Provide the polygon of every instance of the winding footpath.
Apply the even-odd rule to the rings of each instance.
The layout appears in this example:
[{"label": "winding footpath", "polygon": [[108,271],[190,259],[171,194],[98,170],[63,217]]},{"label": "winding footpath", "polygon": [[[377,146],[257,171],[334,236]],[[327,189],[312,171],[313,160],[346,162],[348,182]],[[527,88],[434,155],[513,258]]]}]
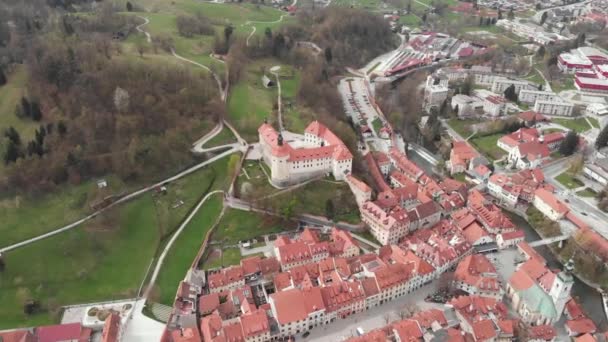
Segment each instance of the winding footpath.
[{"label": "winding footpath", "polygon": [[162,267],[166,256],[177,239],[184,229],[186,227],[208,199],[212,196],[218,194],[224,194],[224,190],[217,190],[210,192],[206,195],[201,200],[182,223],[177,230],[172,236],[160,255],[157,262],[153,272],[148,283],[146,290],[143,297],[147,298],[154,285]]},{"label": "winding footpath", "polygon": [[278,115],[277,113],[278,119],[279,129],[280,131],[284,131],[284,129],[282,117],[282,92],[280,80],[280,77],[278,73],[281,67],[279,66],[275,66],[270,69],[271,73],[275,76],[277,84],[278,94],[277,104],[278,110]]},{"label": "winding footpath", "polygon": [[[251,25],[252,30],[248,36],[246,40],[246,46],[249,46],[249,42],[250,38],[254,35],[257,29],[257,27],[253,25],[251,24],[274,24],[282,22],[284,17],[287,15],[283,14],[277,20],[273,21],[266,22],[262,21],[247,21],[240,26],[244,26]],[[297,0],[293,2],[297,4]]]}]

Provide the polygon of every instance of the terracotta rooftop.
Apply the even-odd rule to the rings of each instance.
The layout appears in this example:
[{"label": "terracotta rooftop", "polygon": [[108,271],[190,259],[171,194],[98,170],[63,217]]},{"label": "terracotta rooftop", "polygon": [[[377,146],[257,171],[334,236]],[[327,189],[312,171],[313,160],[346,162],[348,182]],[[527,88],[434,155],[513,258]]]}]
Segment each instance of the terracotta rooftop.
[{"label": "terracotta rooftop", "polygon": [[563,203],[552,193],[544,189],[540,188],[535,191],[535,196],[541,200],[550,207],[557,212],[561,214],[566,214],[570,209]]}]

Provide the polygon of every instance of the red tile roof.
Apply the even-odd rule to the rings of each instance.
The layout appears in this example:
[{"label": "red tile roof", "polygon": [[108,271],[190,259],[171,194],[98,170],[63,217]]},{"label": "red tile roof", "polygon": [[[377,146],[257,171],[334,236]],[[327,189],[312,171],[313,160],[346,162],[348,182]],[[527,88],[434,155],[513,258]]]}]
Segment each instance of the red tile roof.
[{"label": "red tile roof", "polygon": [[573,298],[566,303],[566,305],[565,309],[571,319],[575,319],[579,318],[586,317],[579,303]]},{"label": "red tile roof", "polygon": [[89,340],[91,333],[91,329],[83,328],[80,323],[73,323],[69,324],[58,325],[48,326],[44,326],[36,328],[36,334],[38,337],[38,342],[55,342],[68,340],[87,341]]},{"label": "red tile roof", "polygon": [[19,330],[15,331],[5,332],[0,332],[0,341],[5,342],[34,342],[35,340],[34,336],[28,331],[26,330]]},{"label": "red tile roof", "polygon": [[249,314],[243,315],[240,317],[243,334],[244,338],[248,338],[266,333],[270,331],[269,321],[265,311],[263,310],[257,310]]},{"label": "red tile roof", "polygon": [[566,214],[570,209],[563,203],[552,193],[544,189],[540,188],[535,191],[535,196],[550,207],[557,212],[561,214]]},{"label": "red tile roof", "polygon": [[181,329],[172,330],[171,335],[173,339],[173,342],[202,342],[202,341],[201,337],[197,328],[183,328]]},{"label": "red tile roof", "polygon": [[597,327],[591,319],[584,317],[586,318],[579,318],[572,320],[568,320],[565,325],[572,332],[577,335],[582,334],[589,333],[593,334],[597,331]]},{"label": "red tile roof", "polygon": [[374,330],[361,336],[352,337],[348,339],[345,340],[345,342],[386,342],[388,339],[387,335],[383,330],[377,329],[379,330]]},{"label": "red tile roof", "polygon": [[467,284],[481,290],[490,291],[500,291],[500,284],[496,270],[492,263],[482,254],[473,254],[465,257],[458,265],[454,274],[454,280]]},{"label": "red tile roof", "polygon": [[548,325],[539,325],[537,326],[532,326],[527,328],[528,336],[531,339],[538,339],[542,340],[549,341],[553,339],[557,336],[556,330],[552,326]]},{"label": "red tile roof", "polygon": [[118,335],[120,330],[121,324],[121,320],[118,314],[113,313],[108,317],[106,319],[102,333],[102,342],[114,342],[118,341]]},{"label": "red tile roof", "polygon": [[317,287],[303,290],[294,289],[278,292],[270,295],[271,300],[274,301],[274,304],[277,315],[276,319],[281,324],[286,324],[290,322],[294,322],[306,319],[309,313],[325,309],[325,305],[321,293],[321,289]]},{"label": "red tile roof", "polygon": [[403,320],[392,324],[392,326],[396,334],[400,339],[400,341],[405,342],[411,341],[412,342],[418,342],[422,338],[423,334],[420,326],[417,321],[409,319]]}]

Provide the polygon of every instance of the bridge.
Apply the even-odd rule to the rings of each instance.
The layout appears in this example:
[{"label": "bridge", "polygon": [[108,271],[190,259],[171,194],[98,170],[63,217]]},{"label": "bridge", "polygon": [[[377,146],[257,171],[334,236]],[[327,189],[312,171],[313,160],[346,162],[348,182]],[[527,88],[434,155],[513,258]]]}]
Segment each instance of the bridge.
[{"label": "bridge", "polygon": [[408,150],[413,150],[416,152],[424,159],[432,165],[435,166],[437,165],[439,161],[438,158],[425,148],[417,144],[413,143],[408,143]]},{"label": "bridge", "polygon": [[544,245],[547,245],[552,243],[559,242],[566,240],[570,238],[571,234],[563,234],[565,235],[561,235],[553,237],[535,241],[534,242],[530,242],[529,245],[531,247],[536,247]]}]

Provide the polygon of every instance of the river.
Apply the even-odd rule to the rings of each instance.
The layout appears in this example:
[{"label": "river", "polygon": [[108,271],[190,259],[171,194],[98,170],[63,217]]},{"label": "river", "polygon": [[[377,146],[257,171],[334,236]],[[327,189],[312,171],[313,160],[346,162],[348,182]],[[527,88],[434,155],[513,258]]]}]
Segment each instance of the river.
[{"label": "river", "polygon": [[[576,298],[590,318],[596,323],[600,331],[608,325],[608,321],[603,307],[601,295],[595,290],[576,278],[571,295]],[[515,225],[523,229],[525,233],[525,240],[530,242],[542,239],[524,218],[512,213],[507,213]],[[549,267],[553,269],[561,269],[562,265],[546,244],[535,248],[538,253],[545,258]]]}]

